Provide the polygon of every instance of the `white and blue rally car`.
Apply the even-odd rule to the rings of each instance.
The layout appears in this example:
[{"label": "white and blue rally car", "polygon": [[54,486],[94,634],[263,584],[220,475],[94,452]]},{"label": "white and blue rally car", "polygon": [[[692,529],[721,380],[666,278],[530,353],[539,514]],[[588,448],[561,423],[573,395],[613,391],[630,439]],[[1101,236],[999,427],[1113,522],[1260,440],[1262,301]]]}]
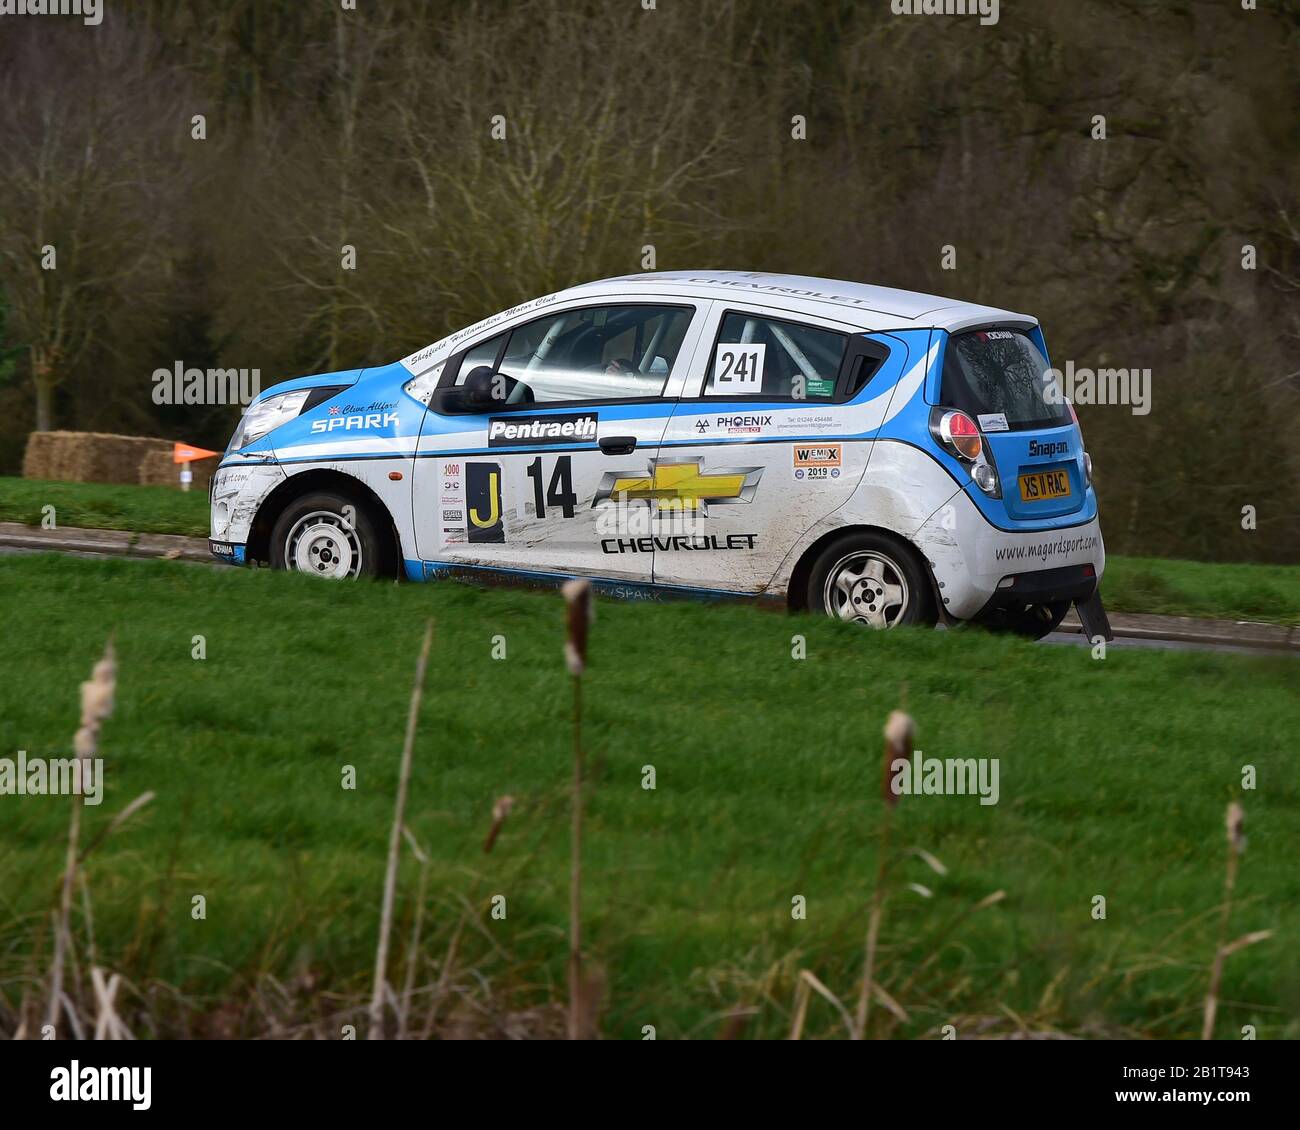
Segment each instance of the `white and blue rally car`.
[{"label": "white and blue rally car", "polygon": [[211,483],[211,549],[215,556],[336,578],[403,573],[413,581],[458,575],[553,584],[578,575],[623,596],[715,595],[773,600],[876,627],[974,620],[1036,636],[1052,630],[1075,601],[1089,633],[1107,630],[1097,591],[1105,560],[1091,465],[1075,416],[1053,378],[1041,329],[1031,316],[923,294],[817,278],[701,270],[634,275],[577,286],[506,310],[389,365],[289,380],[265,391],[247,410]]}]

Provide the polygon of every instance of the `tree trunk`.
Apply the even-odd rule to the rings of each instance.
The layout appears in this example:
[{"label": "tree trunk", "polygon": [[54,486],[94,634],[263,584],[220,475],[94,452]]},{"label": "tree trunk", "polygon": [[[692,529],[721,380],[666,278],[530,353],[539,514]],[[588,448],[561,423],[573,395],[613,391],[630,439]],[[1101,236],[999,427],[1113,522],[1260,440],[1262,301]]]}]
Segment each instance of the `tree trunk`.
[{"label": "tree trunk", "polygon": [[57,382],[55,367],[58,354],[58,346],[48,348],[40,347],[32,347],[32,372],[35,395],[35,431],[49,431],[53,429],[53,395]]},{"label": "tree trunk", "polygon": [[37,377],[35,381],[36,404],[35,419],[35,431],[50,431],[53,427],[53,397],[54,385],[52,381]]}]

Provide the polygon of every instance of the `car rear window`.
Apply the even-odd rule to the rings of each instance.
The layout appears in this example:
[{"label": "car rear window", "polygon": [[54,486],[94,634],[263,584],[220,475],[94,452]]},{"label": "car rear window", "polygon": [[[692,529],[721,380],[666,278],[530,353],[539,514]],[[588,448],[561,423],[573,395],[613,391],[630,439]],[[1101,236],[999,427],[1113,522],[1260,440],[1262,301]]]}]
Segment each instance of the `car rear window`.
[{"label": "car rear window", "polygon": [[942,376],[941,404],[961,410],[977,419],[984,430],[1001,430],[1001,417],[1005,417],[1006,430],[1023,430],[1064,425],[1072,421],[1058,382],[1041,352],[1027,335],[1012,329],[965,332],[951,337],[946,350]]}]

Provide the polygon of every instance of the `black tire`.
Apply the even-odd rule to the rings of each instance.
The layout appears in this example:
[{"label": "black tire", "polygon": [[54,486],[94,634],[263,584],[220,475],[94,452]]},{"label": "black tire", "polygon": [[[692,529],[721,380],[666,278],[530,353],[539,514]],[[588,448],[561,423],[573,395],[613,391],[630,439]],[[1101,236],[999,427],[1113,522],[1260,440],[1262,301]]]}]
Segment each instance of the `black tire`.
[{"label": "black tire", "polygon": [[1055,631],[1070,608],[1070,600],[1045,604],[1031,604],[997,610],[978,623],[991,632],[1018,635],[1030,640],[1038,640]]},{"label": "black tire", "polygon": [[275,522],[270,539],[270,559],[273,568],[335,578],[385,577],[393,575],[394,567],[388,539],[383,535],[369,508],[353,498],[331,492],[311,492],[290,503]]},{"label": "black tire", "polygon": [[[866,531],[843,535],[822,550],[810,573],[807,594],[807,608],[828,616],[880,629],[906,625],[932,626],[936,620],[933,593],[929,576],[915,551],[904,542],[886,535]],[[902,605],[889,603],[894,589],[901,589]]]}]

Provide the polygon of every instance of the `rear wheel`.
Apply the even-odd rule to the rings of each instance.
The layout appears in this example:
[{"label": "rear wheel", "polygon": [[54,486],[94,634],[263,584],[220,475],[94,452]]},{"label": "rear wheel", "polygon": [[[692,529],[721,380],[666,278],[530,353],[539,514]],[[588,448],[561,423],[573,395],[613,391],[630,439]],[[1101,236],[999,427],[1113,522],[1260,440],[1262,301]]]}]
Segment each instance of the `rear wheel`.
[{"label": "rear wheel", "polygon": [[808,587],[808,607],[834,618],[878,629],[935,623],[933,600],[928,578],[913,552],[902,543],[881,534],[862,532],[840,537],[824,550],[811,571]]},{"label": "rear wheel", "polygon": [[385,544],[371,515],[353,499],[329,492],[314,492],[292,502],[277,519],[271,535],[270,555],[272,567],[333,579],[381,576],[389,570]]},{"label": "rear wheel", "polygon": [[1071,601],[1060,601],[1044,604],[1031,604],[999,609],[980,622],[987,629],[996,632],[1015,634],[1033,640],[1041,639],[1057,629],[1070,607]]}]

